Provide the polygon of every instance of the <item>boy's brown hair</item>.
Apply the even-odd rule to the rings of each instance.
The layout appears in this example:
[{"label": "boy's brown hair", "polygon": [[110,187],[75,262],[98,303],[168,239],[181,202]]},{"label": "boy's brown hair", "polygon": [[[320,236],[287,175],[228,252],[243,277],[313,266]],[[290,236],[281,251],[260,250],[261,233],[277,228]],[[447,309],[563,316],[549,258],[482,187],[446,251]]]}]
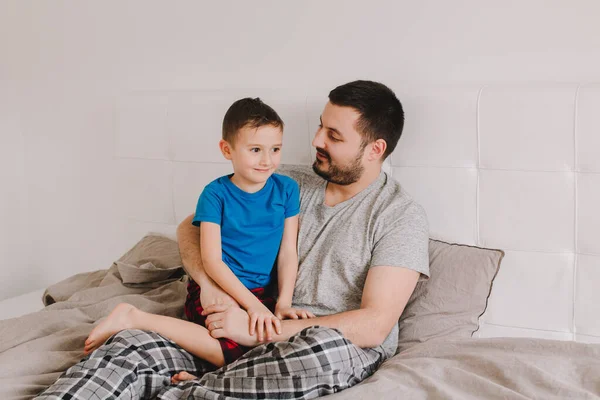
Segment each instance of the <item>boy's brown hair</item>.
[{"label": "boy's brown hair", "polygon": [[240,129],[244,127],[257,128],[267,125],[271,125],[283,129],[284,123],[278,114],[268,105],[264,103],[259,97],[255,98],[245,98],[235,101],[229,108],[224,116],[222,128],[222,139],[226,141],[232,146],[234,146],[235,139]]}]

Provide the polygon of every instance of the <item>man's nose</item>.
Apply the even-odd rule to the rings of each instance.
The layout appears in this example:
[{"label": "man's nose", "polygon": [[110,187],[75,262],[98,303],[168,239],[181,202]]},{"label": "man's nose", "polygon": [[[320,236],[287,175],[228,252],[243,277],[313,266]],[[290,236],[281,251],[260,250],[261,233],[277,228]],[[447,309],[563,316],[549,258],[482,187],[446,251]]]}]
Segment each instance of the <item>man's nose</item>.
[{"label": "man's nose", "polygon": [[319,128],[316,132],[312,142],[312,146],[316,148],[317,147],[324,148],[324,133],[322,128]]}]

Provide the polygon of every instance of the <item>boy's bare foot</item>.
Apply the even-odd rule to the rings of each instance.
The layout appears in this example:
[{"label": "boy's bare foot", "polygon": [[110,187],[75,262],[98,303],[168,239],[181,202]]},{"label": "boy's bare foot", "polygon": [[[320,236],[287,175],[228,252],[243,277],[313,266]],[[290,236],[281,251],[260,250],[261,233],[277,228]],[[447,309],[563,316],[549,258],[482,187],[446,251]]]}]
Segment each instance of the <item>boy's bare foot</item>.
[{"label": "boy's bare foot", "polygon": [[121,303],[110,313],[108,317],[92,330],[85,342],[84,353],[86,355],[92,352],[103,344],[109,337],[118,332],[125,329],[132,328],[131,317],[132,317],[131,312],[137,309],[132,305],[125,303]]},{"label": "boy's bare foot", "polygon": [[176,374],[172,376],[171,381],[172,384],[177,384],[184,381],[190,380],[197,379],[197,377],[185,371]]}]

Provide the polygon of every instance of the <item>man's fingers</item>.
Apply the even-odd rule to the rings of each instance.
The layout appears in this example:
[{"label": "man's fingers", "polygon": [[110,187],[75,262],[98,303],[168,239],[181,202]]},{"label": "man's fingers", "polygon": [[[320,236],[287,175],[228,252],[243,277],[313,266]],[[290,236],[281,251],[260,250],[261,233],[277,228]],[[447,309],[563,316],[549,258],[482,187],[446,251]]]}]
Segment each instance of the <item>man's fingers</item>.
[{"label": "man's fingers", "polygon": [[224,329],[220,328],[216,329],[213,329],[210,333],[211,337],[215,338],[216,339],[225,337],[225,334]]},{"label": "man's fingers", "polygon": [[231,305],[223,304],[212,304],[206,307],[205,307],[202,313],[202,315],[207,315],[226,311],[230,306]]},{"label": "man's fingers", "polygon": [[218,321],[223,319],[223,315],[220,313],[213,313],[209,315],[208,315],[205,322],[207,326],[212,322]]},{"label": "man's fingers", "polygon": [[309,318],[315,318],[315,316],[312,312],[308,312]]}]

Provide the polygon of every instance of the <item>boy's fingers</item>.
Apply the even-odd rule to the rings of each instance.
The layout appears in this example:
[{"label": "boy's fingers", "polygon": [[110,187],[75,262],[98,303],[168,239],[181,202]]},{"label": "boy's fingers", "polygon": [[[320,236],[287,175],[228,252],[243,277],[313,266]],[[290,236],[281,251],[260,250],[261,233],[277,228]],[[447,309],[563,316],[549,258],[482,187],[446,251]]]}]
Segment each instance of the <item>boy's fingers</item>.
[{"label": "boy's fingers", "polygon": [[276,333],[280,335],[281,333],[282,328],[281,327],[281,323],[279,318],[275,318],[277,319],[274,319],[274,324],[276,332]]},{"label": "boy's fingers", "polygon": [[273,319],[269,318],[265,318],[264,324],[265,326],[265,332],[266,340],[269,341],[272,339],[273,323],[274,323]]},{"label": "boy's fingers", "polygon": [[259,341],[262,342],[264,337],[264,319],[263,317],[259,317],[258,319],[257,328],[257,336]]},{"label": "boy's fingers", "polygon": [[255,331],[255,327],[257,323],[257,319],[256,315],[252,315],[250,319],[250,323],[249,330],[250,335],[254,335]]}]

